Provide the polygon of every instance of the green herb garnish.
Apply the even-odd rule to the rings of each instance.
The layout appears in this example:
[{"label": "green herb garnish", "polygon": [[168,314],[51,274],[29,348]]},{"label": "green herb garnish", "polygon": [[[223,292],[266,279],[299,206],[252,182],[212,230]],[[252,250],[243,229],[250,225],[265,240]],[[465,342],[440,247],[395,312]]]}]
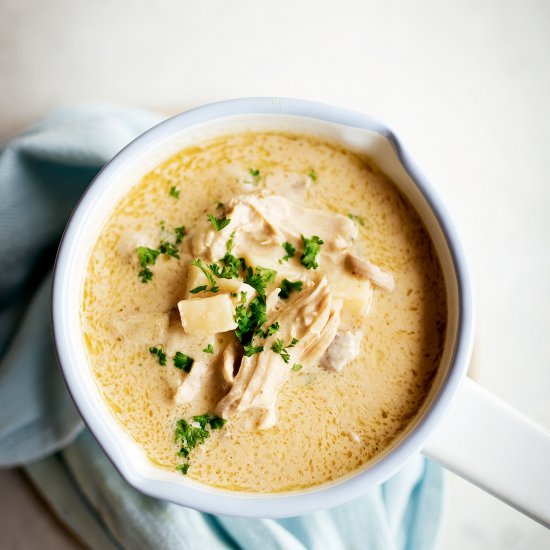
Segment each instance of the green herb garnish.
[{"label": "green herb garnish", "polygon": [[167,241],[162,241],[159,247],[159,252],[162,254],[179,259],[180,259],[179,252],[175,244],[171,243]]},{"label": "green herb garnish", "polygon": [[224,207],[224,203],[223,203],[219,201],[214,201],[215,205],[216,203],[216,208],[219,209],[225,208]]},{"label": "green herb garnish", "polygon": [[187,235],[185,226],[179,226],[181,227],[177,227],[174,229],[175,233],[176,241],[175,239],[175,244],[180,244],[183,240],[183,238]]},{"label": "green herb garnish", "polygon": [[279,295],[280,298],[285,299],[289,298],[290,294],[295,291],[300,292],[303,287],[303,281],[294,281],[294,282],[284,279],[281,283],[281,289]]},{"label": "green herb garnish", "polygon": [[308,175],[311,179],[311,180],[315,182],[318,178],[318,176],[314,170],[312,169],[311,169]]},{"label": "green herb garnish", "polygon": [[158,361],[161,366],[166,366],[167,355],[166,354],[162,347],[158,346],[160,347],[149,347],[149,351],[152,355],[157,357]]},{"label": "green herb garnish", "polygon": [[284,362],[288,364],[290,357],[289,353],[288,353],[287,349],[293,347],[297,344],[299,340],[294,337],[291,342],[285,346],[283,339],[277,339],[273,345],[271,346],[271,350],[279,354],[282,358]]},{"label": "green herb garnish", "polygon": [[213,215],[212,214],[208,214],[208,218],[211,222],[213,226],[216,231],[220,231],[228,225],[231,221],[231,219],[225,217],[217,218]]},{"label": "green herb garnish", "polygon": [[192,294],[196,294],[207,290],[208,285],[201,285],[194,288],[189,291]]},{"label": "green herb garnish", "polygon": [[215,293],[219,291],[219,288],[208,266],[199,258],[196,258],[191,261],[191,265],[197,267],[201,270],[208,280],[211,286],[209,292]]},{"label": "green herb garnish", "polygon": [[212,344],[208,344],[208,345],[205,349],[201,350],[205,353],[213,354],[215,353]]},{"label": "green herb garnish", "polygon": [[251,266],[246,269],[246,274],[244,282],[248,284],[254,288],[260,294],[265,294],[265,289],[267,285],[273,283],[277,272],[273,270],[259,266],[256,266],[254,271]]},{"label": "green herb garnish", "polygon": [[139,246],[136,250],[140,262],[140,266],[144,268],[150,265],[154,265],[158,256],[161,253],[157,250],[142,246]]},{"label": "green herb garnish", "polygon": [[193,416],[193,420],[198,423],[199,423],[202,429],[206,429],[208,423],[212,429],[220,429],[227,421],[227,420],[217,416],[208,413],[202,414],[204,415]]},{"label": "green herb garnish", "polygon": [[153,274],[151,270],[147,267],[146,267],[138,273],[138,277],[140,278],[143,283],[147,283],[152,280]]},{"label": "green herb garnish", "polygon": [[170,188],[169,195],[177,199],[179,198],[180,192],[179,188],[175,186],[173,186]]},{"label": "green herb garnish", "polygon": [[265,338],[274,334],[278,331],[280,327],[278,322],[276,322],[269,326],[267,330],[258,329],[258,333],[259,335]]},{"label": "green herb garnish", "polygon": [[283,261],[287,261],[291,258],[295,256],[296,250],[296,249],[292,244],[288,242],[283,242],[282,246],[287,254],[280,260],[279,259],[279,263],[282,263]]},{"label": "green herb garnish", "polygon": [[232,251],[234,246],[234,243],[235,231],[233,231],[230,236],[230,238],[226,243],[226,251],[229,255]]},{"label": "green herb garnish", "polygon": [[307,238],[302,235],[301,237],[303,242],[304,248],[304,252],[301,257],[301,261],[302,265],[308,269],[318,269],[318,264],[316,260],[317,255],[320,253],[320,245],[324,244],[324,241],[317,236],[312,236],[311,238]]},{"label": "green herb garnish", "polygon": [[261,178],[259,169],[256,169],[250,168],[249,171],[250,176],[252,177],[252,181],[246,181],[245,183],[253,184],[254,185],[258,185],[259,182]]},{"label": "green herb garnish", "polygon": [[244,355],[248,357],[250,357],[255,354],[262,352],[264,350],[264,346],[254,346],[252,344],[248,345],[244,345]]},{"label": "green herb garnish", "polygon": [[177,455],[186,457],[196,446],[204,442],[209,437],[209,433],[206,429],[197,427],[190,424],[183,419],[179,419],[177,423],[175,433],[175,443],[182,445],[179,454]]},{"label": "green herb garnish", "polygon": [[187,373],[191,371],[192,366],[195,360],[181,352],[177,351],[173,359],[174,366],[179,369]]},{"label": "green herb garnish", "polygon": [[187,475],[190,465],[188,463],[184,463],[179,465],[174,469],[184,475]]},{"label": "green herb garnish", "polygon": [[295,362],[291,370],[296,372],[302,369],[303,367],[303,365],[296,363]]}]

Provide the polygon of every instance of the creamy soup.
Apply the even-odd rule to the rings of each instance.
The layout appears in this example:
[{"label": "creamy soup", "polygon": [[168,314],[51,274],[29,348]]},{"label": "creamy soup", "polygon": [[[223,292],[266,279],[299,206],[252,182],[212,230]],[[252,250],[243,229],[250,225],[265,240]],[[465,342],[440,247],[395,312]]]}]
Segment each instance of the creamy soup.
[{"label": "creamy soup", "polygon": [[154,464],[215,487],[262,493],[308,488],[349,474],[371,462],[399,436],[422,406],[438,366],[445,338],[446,305],[443,278],[434,248],[416,212],[372,161],[312,137],[272,132],[226,135],[180,151],[143,177],[118,204],[102,230],[90,258],[83,293],[81,319],[89,360],[99,387],[114,416]]}]

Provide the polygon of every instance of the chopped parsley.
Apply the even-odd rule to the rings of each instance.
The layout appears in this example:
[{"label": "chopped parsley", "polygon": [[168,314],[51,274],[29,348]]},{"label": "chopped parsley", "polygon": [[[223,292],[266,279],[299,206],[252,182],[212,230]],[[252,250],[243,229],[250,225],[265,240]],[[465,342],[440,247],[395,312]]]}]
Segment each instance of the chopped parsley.
[{"label": "chopped parsley", "polygon": [[233,231],[230,236],[230,238],[226,243],[226,251],[229,255],[232,251],[234,246],[234,243],[235,231]]},{"label": "chopped parsley", "polygon": [[303,365],[296,363],[295,362],[292,368],[292,371],[296,372],[302,369],[303,367]]},{"label": "chopped parsley", "polygon": [[273,283],[277,272],[273,270],[259,266],[256,266],[255,270],[252,269],[252,267],[247,267],[246,274],[244,282],[248,284],[254,288],[259,294],[265,294],[265,289],[267,285]]},{"label": "chopped parsley", "polygon": [[234,319],[238,326],[235,331],[236,336],[243,345],[250,345],[255,332],[258,329],[265,323],[267,319],[265,294],[259,295],[251,301],[247,309],[246,302],[246,293],[242,292],[241,304],[236,307]]},{"label": "chopped parsley", "polygon": [[206,291],[208,287],[208,285],[201,285],[194,288],[189,291],[192,294],[196,294],[200,292]]},{"label": "chopped parsley", "polygon": [[264,337],[265,338],[274,334],[278,331],[280,327],[278,322],[276,322],[269,326],[267,330],[258,329],[258,333],[259,335]]},{"label": "chopped parsley", "polygon": [[160,347],[149,347],[149,351],[152,355],[157,357],[158,361],[161,366],[166,366],[167,355],[166,354],[162,347],[158,346]]},{"label": "chopped parsley", "polygon": [[308,175],[311,179],[311,180],[315,182],[318,178],[318,176],[314,170],[312,169],[311,169]]},{"label": "chopped parsley", "polygon": [[174,366],[179,369],[184,371],[184,372],[188,373],[190,372],[194,362],[194,359],[181,352],[177,351],[173,359]]},{"label": "chopped parsley", "polygon": [[[206,413],[204,414],[195,416],[191,419],[200,426],[196,426],[183,419],[178,420],[176,425],[174,439],[175,443],[180,445],[180,449],[176,454],[180,457],[187,459],[192,450],[202,443],[210,436],[210,432],[206,429],[209,424],[211,430],[219,430],[224,426],[227,420],[217,416]],[[189,462],[185,462],[176,467],[176,470],[185,475],[187,474],[190,466]]]},{"label": "chopped parsley", "polygon": [[176,467],[176,471],[177,471],[184,475],[188,475],[187,474],[190,466],[189,463],[184,463],[177,466]]},{"label": "chopped parsley", "polygon": [[208,423],[212,429],[220,429],[227,421],[227,420],[217,416],[208,413],[202,414],[204,415],[193,416],[193,421],[198,422],[202,429],[205,429]]},{"label": "chopped parsley", "polygon": [[175,433],[175,442],[181,445],[181,449],[178,453],[179,456],[187,457],[190,452],[198,445],[203,443],[209,436],[209,432],[202,427],[193,426],[183,419],[179,419],[177,423]]},{"label": "chopped parsley", "polygon": [[157,250],[142,246],[139,246],[136,250],[140,262],[140,266],[144,268],[150,265],[154,265],[158,256],[161,253]]},{"label": "chopped parsley", "polygon": [[175,233],[176,241],[175,239],[175,244],[180,244],[183,240],[183,238],[187,235],[185,226],[179,226],[174,229]]},{"label": "chopped parsley", "polygon": [[291,342],[285,346],[283,339],[277,339],[273,345],[272,344],[271,350],[280,355],[285,363],[289,363],[290,356],[287,349],[295,346],[300,340],[293,338]]},{"label": "chopped parsley", "polygon": [[175,186],[173,186],[170,188],[169,195],[177,199],[179,198],[180,192],[179,188]]},{"label": "chopped parsley", "polygon": [[236,257],[229,253],[227,253],[220,260],[223,266],[216,264],[209,264],[208,266],[211,271],[213,275],[219,278],[230,279],[239,277],[239,273],[241,265],[239,260]]},{"label": "chopped parsley", "polygon": [[256,185],[258,185],[259,182],[261,178],[260,171],[259,169],[249,168],[249,173],[252,179],[252,181],[247,180],[245,183]]},{"label": "chopped parsley", "polygon": [[295,256],[296,250],[296,249],[292,244],[288,242],[281,243],[286,253],[286,254],[280,261],[279,259],[279,263],[282,263],[283,261],[287,261],[291,258]]},{"label": "chopped parsley", "polygon": [[162,241],[159,247],[159,252],[162,254],[175,258],[180,259],[179,252],[175,244],[172,243],[167,241]]},{"label": "chopped parsley", "polygon": [[215,293],[219,291],[219,287],[217,285],[213,275],[206,264],[200,258],[196,258],[192,260],[191,265],[197,267],[201,270],[208,280],[211,286],[209,292]]},{"label": "chopped parsley", "polygon": [[356,215],[349,213],[347,214],[348,218],[349,218],[362,226],[366,225],[365,224],[365,218],[362,216]]},{"label": "chopped parsley", "polygon": [[264,350],[264,346],[254,346],[251,344],[247,345],[244,345],[244,355],[248,357],[250,357],[255,354],[262,352]]},{"label": "chopped parsley", "polygon": [[289,298],[290,294],[295,291],[300,292],[303,287],[303,281],[298,280],[293,282],[285,279],[281,283],[281,289],[279,295],[280,298],[285,299]]},{"label": "chopped parsley", "polygon": [[216,231],[220,231],[228,225],[231,221],[231,219],[225,217],[217,218],[213,215],[212,214],[208,214],[208,218],[211,222],[213,226]]},{"label": "chopped parsley", "polygon": [[205,349],[201,350],[205,353],[213,354],[215,353],[212,344],[208,344],[208,345]]},{"label": "chopped parsley", "polygon": [[320,251],[320,246],[325,242],[315,235],[310,238],[307,238],[302,235],[301,237],[303,242],[304,248],[304,252],[301,257],[301,261],[302,265],[308,269],[318,269],[318,264],[316,258]]},{"label": "chopped parsley", "polygon": [[147,267],[146,267],[138,273],[138,277],[140,278],[143,283],[147,283],[152,280],[153,274],[151,270]]}]

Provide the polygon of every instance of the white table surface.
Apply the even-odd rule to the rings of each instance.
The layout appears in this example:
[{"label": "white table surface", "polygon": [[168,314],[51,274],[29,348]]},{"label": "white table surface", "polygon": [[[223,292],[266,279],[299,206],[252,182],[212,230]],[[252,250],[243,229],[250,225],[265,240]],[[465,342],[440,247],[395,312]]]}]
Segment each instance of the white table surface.
[{"label": "white table surface", "polygon": [[[303,0],[251,1],[123,0],[103,1],[69,0],[2,0],[0,7],[0,137],[7,137],[55,107],[84,102],[104,101],[174,112],[215,100],[239,96],[274,95],[301,97],[337,104],[372,114],[393,127],[437,187],[453,213],[470,259],[477,293],[478,335],[473,375],[486,387],[544,425],[550,428],[550,339],[547,332],[550,325],[550,3],[544,0],[502,1],[495,0],[343,1]],[[441,549],[550,549],[550,532],[455,476],[448,475],[449,489],[440,545]],[[78,544],[60,527],[17,472],[1,472],[0,477],[0,548],[78,548]],[[16,519],[26,515],[32,522]]]}]

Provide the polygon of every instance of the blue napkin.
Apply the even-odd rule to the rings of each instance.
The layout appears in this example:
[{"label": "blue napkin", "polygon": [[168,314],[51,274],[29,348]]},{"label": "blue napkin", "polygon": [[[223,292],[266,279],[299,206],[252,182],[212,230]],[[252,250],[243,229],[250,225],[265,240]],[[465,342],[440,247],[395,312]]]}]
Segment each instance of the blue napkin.
[{"label": "blue napkin", "polygon": [[6,145],[0,155],[0,333],[0,467],[21,466],[60,518],[88,547],[106,549],[127,548],[283,550],[326,549],[426,550],[434,547],[441,518],[443,475],[439,467],[417,455],[394,477],[362,497],[344,505],[305,516],[281,520],[233,518],[209,515],[148,497],[135,490],[122,479],[84,426],[68,395],[56,364],[50,336],[50,305],[51,269],[60,234],[75,203],[102,165],[133,138],[162,119],[157,115],[142,111],[104,106],[89,106],[60,111],[48,117]]}]

